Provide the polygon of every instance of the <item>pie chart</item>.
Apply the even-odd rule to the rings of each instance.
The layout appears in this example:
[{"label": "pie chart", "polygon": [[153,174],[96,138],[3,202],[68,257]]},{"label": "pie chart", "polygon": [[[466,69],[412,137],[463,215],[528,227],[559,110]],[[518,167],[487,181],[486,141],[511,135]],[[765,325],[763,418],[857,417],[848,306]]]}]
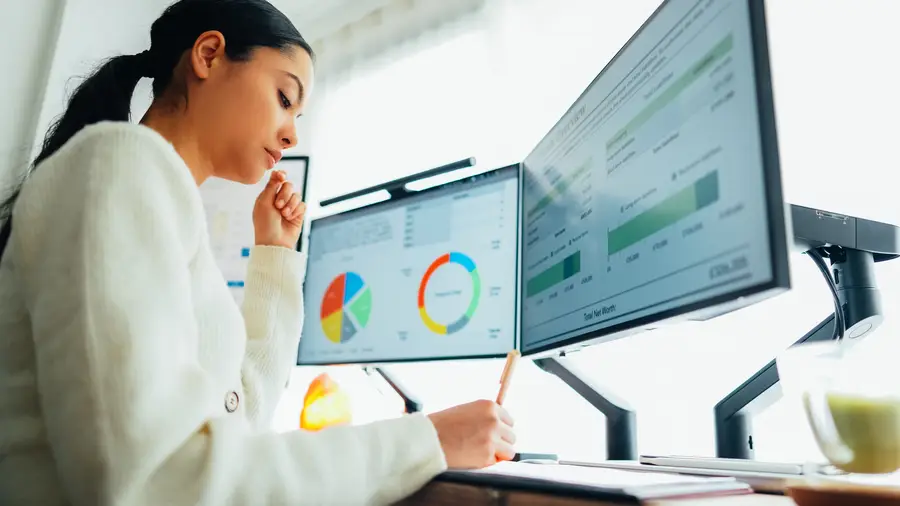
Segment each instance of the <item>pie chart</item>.
[{"label": "pie chart", "polygon": [[326,337],[331,341],[338,344],[348,342],[359,332],[366,327],[371,313],[372,303],[372,297],[371,290],[357,273],[347,272],[336,277],[329,285],[322,300],[320,316],[322,327]]}]

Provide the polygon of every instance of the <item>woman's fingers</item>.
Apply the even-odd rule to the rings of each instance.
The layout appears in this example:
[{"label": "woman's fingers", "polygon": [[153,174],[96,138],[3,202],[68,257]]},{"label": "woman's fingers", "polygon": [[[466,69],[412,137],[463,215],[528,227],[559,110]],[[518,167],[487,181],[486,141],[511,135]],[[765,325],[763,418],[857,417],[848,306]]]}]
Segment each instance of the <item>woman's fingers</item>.
[{"label": "woman's fingers", "polygon": [[289,220],[291,220],[294,218],[294,214],[296,210],[299,206],[301,202],[298,194],[295,193],[291,195],[287,203],[284,207],[282,211],[283,216]]},{"label": "woman's fingers", "polygon": [[496,441],[495,444],[495,457],[497,461],[511,461],[515,456],[515,450],[512,444],[508,443],[504,441]]},{"label": "woman's fingers", "polygon": [[285,208],[293,194],[293,184],[289,182],[284,182],[276,195],[275,205],[277,209],[281,210]]},{"label": "woman's fingers", "polygon": [[498,427],[497,432],[501,440],[513,446],[516,442],[516,436],[514,431],[508,426],[502,424]]},{"label": "woman's fingers", "polygon": [[304,216],[306,209],[306,205],[304,202],[300,201],[298,205],[294,208],[292,216],[288,219],[291,221],[299,220]]},{"label": "woman's fingers", "polygon": [[290,182],[286,180],[286,174],[282,171],[275,171],[272,176],[272,180],[280,185],[275,195],[275,200],[274,204],[276,209],[279,210],[283,218],[289,221],[295,221],[302,216],[306,209],[305,205],[302,201],[300,195],[294,192],[294,185]]},{"label": "woman's fingers", "polygon": [[495,409],[498,417],[500,421],[509,426],[512,427],[514,426],[514,421],[512,417],[506,409],[499,405],[497,405]]}]

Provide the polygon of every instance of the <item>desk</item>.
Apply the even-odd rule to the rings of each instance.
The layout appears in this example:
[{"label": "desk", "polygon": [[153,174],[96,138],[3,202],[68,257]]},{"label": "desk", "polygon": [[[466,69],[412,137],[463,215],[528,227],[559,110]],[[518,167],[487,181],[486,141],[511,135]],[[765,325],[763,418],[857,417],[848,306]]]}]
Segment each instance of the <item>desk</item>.
[{"label": "desk", "polygon": [[[400,506],[522,506],[585,506],[589,505],[594,506],[605,504],[614,505],[623,503],[603,503],[592,500],[526,492],[509,491],[471,485],[433,481],[414,495],[399,503]],[[796,506],[793,500],[784,496],[755,494],[751,495],[698,499],[664,500],[644,503],[653,506]]]}]

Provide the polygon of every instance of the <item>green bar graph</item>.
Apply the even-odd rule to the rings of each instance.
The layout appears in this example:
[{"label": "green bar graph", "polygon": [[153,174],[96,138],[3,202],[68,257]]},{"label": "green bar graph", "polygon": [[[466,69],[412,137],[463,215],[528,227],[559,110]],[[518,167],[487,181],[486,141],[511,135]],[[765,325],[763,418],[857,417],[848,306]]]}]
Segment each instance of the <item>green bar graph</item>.
[{"label": "green bar graph", "polygon": [[712,171],[689,186],[633,218],[619,227],[608,232],[608,255],[614,254],[685,218],[693,213],[714,203],[719,200],[719,184],[717,171]]},{"label": "green bar graph", "polygon": [[535,214],[541,211],[553,202],[553,200],[562,195],[566,192],[574,181],[575,181],[590,169],[591,160],[589,159],[567,177],[563,178],[542,198],[538,202],[532,209],[527,212],[527,217],[530,218]]},{"label": "green bar graph", "polygon": [[703,57],[692,65],[690,69],[682,75],[635,116],[626,126],[611,137],[606,146],[608,151],[616,144],[635,132],[651,117],[669,104],[731,50],[733,45],[733,39],[731,33],[724,38]]},{"label": "green bar graph", "polygon": [[549,289],[555,285],[579,274],[581,270],[580,251],[577,251],[528,280],[526,290],[528,298]]}]

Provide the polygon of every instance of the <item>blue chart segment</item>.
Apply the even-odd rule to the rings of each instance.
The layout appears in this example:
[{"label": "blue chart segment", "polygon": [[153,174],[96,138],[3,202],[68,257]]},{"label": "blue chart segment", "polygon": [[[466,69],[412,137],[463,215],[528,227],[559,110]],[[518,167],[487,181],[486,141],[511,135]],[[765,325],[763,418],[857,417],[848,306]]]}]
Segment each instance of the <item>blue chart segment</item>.
[{"label": "blue chart segment", "polygon": [[450,252],[449,263],[456,263],[462,266],[470,273],[474,272],[477,268],[471,258],[461,253],[455,252]]},{"label": "blue chart segment", "polygon": [[355,273],[349,271],[346,276],[344,295],[344,302],[346,306],[349,303],[363,287],[364,283],[361,277]]}]

